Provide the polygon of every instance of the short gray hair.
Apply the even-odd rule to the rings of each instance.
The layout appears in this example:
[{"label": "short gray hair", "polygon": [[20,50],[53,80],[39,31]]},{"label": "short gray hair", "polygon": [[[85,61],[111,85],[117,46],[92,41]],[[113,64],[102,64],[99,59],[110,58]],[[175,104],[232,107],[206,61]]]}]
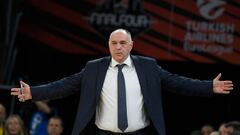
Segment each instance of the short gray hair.
[{"label": "short gray hair", "polygon": [[110,34],[109,38],[109,40],[112,35],[113,34],[117,32],[121,32],[119,31],[124,32],[128,35],[128,36],[130,40],[131,41],[132,41],[132,37],[130,31],[129,31],[125,29],[120,28],[115,30]]}]

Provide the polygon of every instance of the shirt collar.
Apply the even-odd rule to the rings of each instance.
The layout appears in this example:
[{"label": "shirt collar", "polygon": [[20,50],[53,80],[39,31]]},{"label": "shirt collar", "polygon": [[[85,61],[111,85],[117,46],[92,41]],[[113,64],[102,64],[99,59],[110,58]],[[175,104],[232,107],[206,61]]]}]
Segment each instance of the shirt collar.
[{"label": "shirt collar", "polygon": [[[130,56],[129,54],[127,58],[122,64],[126,64],[127,66],[131,67],[132,63]],[[119,63],[115,60],[112,58],[111,57],[111,62],[110,66],[113,67],[114,67],[119,64],[121,63]]]}]

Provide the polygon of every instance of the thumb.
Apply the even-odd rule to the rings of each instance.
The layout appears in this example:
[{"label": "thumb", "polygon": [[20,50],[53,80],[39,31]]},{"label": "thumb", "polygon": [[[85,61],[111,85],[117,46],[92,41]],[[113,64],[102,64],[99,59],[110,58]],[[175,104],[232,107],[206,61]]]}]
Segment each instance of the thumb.
[{"label": "thumb", "polygon": [[21,80],[20,82],[21,86],[22,84],[24,88],[25,87],[29,85],[27,84]]},{"label": "thumb", "polygon": [[213,79],[215,80],[219,80],[220,79],[222,74],[220,72],[217,77]]}]

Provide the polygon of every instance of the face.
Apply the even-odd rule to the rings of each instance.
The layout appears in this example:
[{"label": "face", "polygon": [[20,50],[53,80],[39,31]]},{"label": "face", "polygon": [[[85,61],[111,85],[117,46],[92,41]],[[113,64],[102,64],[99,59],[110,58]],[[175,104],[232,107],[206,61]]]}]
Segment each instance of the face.
[{"label": "face", "polygon": [[220,126],[219,131],[219,135],[228,135],[228,130],[225,126],[224,124]]},{"label": "face", "polygon": [[6,115],[6,111],[4,106],[0,104],[0,121],[5,119]]},{"label": "face", "polygon": [[48,134],[51,135],[61,135],[62,131],[63,133],[63,128],[60,120],[55,118],[51,118],[49,121],[48,126]]},{"label": "face", "polygon": [[13,117],[9,118],[6,124],[7,124],[7,129],[10,135],[16,135],[20,134],[21,130],[21,128],[20,123],[16,117]]},{"label": "face", "polygon": [[227,135],[229,135],[234,132],[234,128],[232,127],[227,127],[226,131],[227,133]]},{"label": "face", "polygon": [[204,126],[201,130],[202,134],[205,135],[211,135],[209,134],[215,130],[210,126]]},{"label": "face", "polygon": [[115,61],[116,60],[119,63],[121,63],[125,61],[130,53],[131,49],[132,51],[133,43],[129,35],[123,30],[116,30],[118,31],[114,31],[110,36],[109,41],[109,48],[111,55]]}]

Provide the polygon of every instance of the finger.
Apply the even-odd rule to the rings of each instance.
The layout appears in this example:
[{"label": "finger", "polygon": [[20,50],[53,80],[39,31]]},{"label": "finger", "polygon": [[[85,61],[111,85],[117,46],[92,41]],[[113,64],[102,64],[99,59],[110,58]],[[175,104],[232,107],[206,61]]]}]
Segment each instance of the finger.
[{"label": "finger", "polygon": [[233,90],[233,87],[224,87],[224,90]]},{"label": "finger", "polygon": [[20,103],[21,102],[25,102],[26,101],[22,98],[19,98]]},{"label": "finger", "polygon": [[19,92],[19,88],[12,88],[11,91],[11,95],[15,95],[14,96],[21,94]]},{"label": "finger", "polygon": [[24,96],[19,94],[18,97],[19,99],[23,97]]},{"label": "finger", "polygon": [[15,92],[19,91],[19,88],[13,88],[12,87],[11,92]]},{"label": "finger", "polygon": [[224,84],[224,87],[233,87],[233,84]]},{"label": "finger", "polygon": [[224,82],[224,84],[233,84],[232,81],[227,80],[222,82]]},{"label": "finger", "polygon": [[221,76],[221,73],[217,74],[219,75],[213,80],[219,80]]},{"label": "finger", "polygon": [[229,94],[231,92],[229,91],[223,91],[220,93],[225,94]]},{"label": "finger", "polygon": [[20,102],[25,102],[25,98],[24,94],[22,94],[18,96]]},{"label": "finger", "polygon": [[231,89],[222,89],[224,90],[220,90],[219,93],[224,94],[229,94],[231,91]]},{"label": "finger", "polygon": [[19,95],[19,92],[11,92],[11,95],[15,96]]}]

